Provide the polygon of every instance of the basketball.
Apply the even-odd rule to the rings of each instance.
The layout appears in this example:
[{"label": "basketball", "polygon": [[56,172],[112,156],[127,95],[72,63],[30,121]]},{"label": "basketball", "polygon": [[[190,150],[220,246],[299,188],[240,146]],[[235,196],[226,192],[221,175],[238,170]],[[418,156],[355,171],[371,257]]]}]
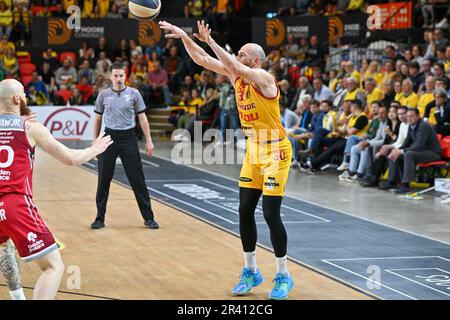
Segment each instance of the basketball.
[{"label": "basketball", "polygon": [[161,9],[161,0],[130,0],[128,4],[129,10],[132,15],[140,19],[146,19],[151,20],[155,19],[158,15]]}]

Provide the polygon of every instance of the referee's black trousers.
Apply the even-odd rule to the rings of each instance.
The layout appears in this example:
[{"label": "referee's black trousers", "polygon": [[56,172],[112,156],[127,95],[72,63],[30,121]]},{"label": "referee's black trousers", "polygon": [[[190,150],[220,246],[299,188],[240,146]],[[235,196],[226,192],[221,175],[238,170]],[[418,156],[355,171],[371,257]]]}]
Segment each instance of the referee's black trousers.
[{"label": "referee's black trousers", "polygon": [[139,151],[135,129],[123,130],[114,130],[105,128],[106,135],[110,135],[114,143],[107,148],[105,152],[99,155],[98,168],[98,182],[96,198],[97,210],[97,220],[105,221],[106,207],[109,194],[110,184],[113,177],[117,156],[119,156],[128,179],[131,185],[141,213],[144,220],[154,220],[154,215],[151,207],[150,196],[145,181],[141,159]]}]

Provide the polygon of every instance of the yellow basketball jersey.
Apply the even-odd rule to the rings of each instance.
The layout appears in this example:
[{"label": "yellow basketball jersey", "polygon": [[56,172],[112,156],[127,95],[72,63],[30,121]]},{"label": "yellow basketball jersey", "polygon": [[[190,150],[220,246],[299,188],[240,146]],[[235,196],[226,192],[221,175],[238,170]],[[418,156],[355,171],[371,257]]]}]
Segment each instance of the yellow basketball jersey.
[{"label": "yellow basketball jersey", "polygon": [[283,140],[286,136],[286,132],[281,122],[279,99],[280,94],[278,89],[275,97],[266,97],[251,84],[246,83],[244,79],[238,77],[235,82],[235,88],[237,105],[242,129],[251,142],[261,142]]}]

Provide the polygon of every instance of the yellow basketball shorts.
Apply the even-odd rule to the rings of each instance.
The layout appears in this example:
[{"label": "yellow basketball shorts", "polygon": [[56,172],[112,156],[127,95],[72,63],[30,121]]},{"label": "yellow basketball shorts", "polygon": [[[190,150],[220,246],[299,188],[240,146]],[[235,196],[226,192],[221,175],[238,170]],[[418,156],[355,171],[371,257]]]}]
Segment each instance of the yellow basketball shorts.
[{"label": "yellow basketball shorts", "polygon": [[245,156],[240,175],[239,187],[258,189],[263,190],[263,195],[278,196],[284,196],[285,188],[288,179],[292,158],[292,147],[289,140],[286,138],[278,142],[268,143],[263,143],[247,142],[247,147]]}]

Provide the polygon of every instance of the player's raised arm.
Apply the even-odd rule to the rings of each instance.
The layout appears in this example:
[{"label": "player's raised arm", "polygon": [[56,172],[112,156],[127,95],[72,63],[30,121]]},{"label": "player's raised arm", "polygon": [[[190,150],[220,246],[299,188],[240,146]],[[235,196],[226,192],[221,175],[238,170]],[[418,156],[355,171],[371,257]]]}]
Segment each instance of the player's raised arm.
[{"label": "player's raised arm", "polygon": [[165,21],[160,21],[159,24],[161,29],[169,32],[166,36],[166,38],[177,38],[181,39],[189,55],[195,63],[205,68],[217,73],[230,77],[230,74],[223,64],[218,60],[214,58],[207,54],[205,50],[195,43],[187,34],[187,33],[180,28]]},{"label": "player's raised arm", "polygon": [[214,52],[219,60],[230,73],[232,80],[240,77],[249,81],[256,85],[262,91],[264,95],[271,97],[277,95],[277,87],[273,76],[265,70],[261,68],[263,62],[265,58],[264,50],[258,44],[250,43],[243,46],[239,52],[237,58],[232,55],[215,42],[211,35],[211,30],[208,24],[205,25],[204,21],[197,21],[199,33],[194,35],[200,40],[206,42]]},{"label": "player's raised arm", "polygon": [[39,146],[45,151],[58,160],[67,165],[75,166],[80,165],[86,162],[105,151],[109,145],[113,143],[110,136],[105,137],[103,133],[92,143],[91,147],[84,149],[71,149],[59,142],[54,138],[46,127],[39,123],[35,122],[26,124],[26,133],[31,145],[35,144]]}]

